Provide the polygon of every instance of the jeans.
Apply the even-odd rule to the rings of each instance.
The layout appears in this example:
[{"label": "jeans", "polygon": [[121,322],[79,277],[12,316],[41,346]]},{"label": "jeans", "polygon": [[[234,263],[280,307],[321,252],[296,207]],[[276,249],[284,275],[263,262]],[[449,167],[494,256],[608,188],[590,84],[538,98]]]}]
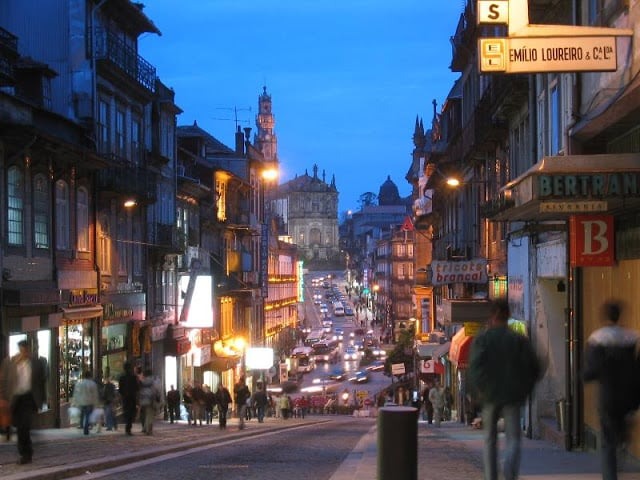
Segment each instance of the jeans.
[{"label": "jeans", "polygon": [[93,405],[85,405],[80,407],[80,413],[81,411],[80,420],[80,425],[83,429],[84,434],[87,435],[89,434],[90,420],[90,416],[93,409]]},{"label": "jeans", "polygon": [[105,425],[108,431],[109,430],[117,429],[117,421],[114,412],[112,404],[105,404],[104,407]]},{"label": "jeans", "polygon": [[265,414],[265,407],[263,406],[257,406],[256,408],[257,418],[259,423],[263,423]]},{"label": "jeans", "polygon": [[482,418],[484,434],[484,450],[483,454],[484,480],[498,480],[498,440],[497,423],[501,415],[504,419],[506,442],[503,471],[505,480],[516,480],[519,474],[521,450],[520,404],[510,404],[501,406],[485,403],[482,410]]},{"label": "jeans", "polygon": [[244,405],[239,406],[238,411],[239,423],[239,427],[240,429],[244,429],[245,425],[245,419],[247,407],[246,404]]}]

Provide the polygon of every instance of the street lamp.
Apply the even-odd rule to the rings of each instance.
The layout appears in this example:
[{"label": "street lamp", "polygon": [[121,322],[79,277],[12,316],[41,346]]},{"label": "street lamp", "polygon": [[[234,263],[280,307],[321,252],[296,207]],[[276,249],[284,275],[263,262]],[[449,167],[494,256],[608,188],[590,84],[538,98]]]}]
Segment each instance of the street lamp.
[{"label": "street lamp", "polygon": [[345,406],[349,405],[348,404],[349,397],[350,395],[348,390],[346,389],[345,389],[342,394],[341,397]]}]

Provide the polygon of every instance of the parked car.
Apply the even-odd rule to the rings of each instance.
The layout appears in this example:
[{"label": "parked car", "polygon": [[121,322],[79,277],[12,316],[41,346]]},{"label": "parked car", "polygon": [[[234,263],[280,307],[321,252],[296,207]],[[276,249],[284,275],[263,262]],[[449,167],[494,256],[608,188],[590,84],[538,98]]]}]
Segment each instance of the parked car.
[{"label": "parked car", "polygon": [[383,360],[377,359],[379,360],[375,360],[368,365],[366,366],[366,370],[371,371],[380,371],[384,370],[385,361]]}]

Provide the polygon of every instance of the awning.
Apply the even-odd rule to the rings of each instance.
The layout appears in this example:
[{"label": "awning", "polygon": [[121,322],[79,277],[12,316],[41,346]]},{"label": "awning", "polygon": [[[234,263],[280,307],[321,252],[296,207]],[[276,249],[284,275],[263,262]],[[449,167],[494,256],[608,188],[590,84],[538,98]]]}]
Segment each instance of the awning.
[{"label": "awning", "polygon": [[417,353],[419,358],[432,358],[437,359],[449,353],[450,345],[450,341],[443,344],[439,343],[422,343],[417,346]]},{"label": "awning", "polygon": [[577,214],[607,213],[612,214],[640,207],[640,154],[606,154],[557,156],[545,157],[524,173],[504,186],[496,199],[486,206],[485,216],[495,221],[534,221],[565,220]]},{"label": "awning", "polygon": [[86,307],[66,308],[62,308],[63,316],[64,320],[74,322],[76,322],[91,318],[99,317],[103,315],[103,309],[101,305],[97,305],[95,306]]},{"label": "awning", "polygon": [[449,353],[449,360],[456,365],[458,369],[465,369],[468,365],[470,349],[472,343],[473,337],[465,335],[464,328],[461,328],[454,336],[451,341],[451,345]]}]

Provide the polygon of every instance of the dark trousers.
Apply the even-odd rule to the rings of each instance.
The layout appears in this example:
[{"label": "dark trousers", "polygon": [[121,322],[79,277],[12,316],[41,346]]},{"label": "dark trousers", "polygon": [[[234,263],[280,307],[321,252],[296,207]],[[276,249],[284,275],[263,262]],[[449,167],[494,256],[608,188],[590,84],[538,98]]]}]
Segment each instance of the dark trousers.
[{"label": "dark trousers", "polygon": [[136,413],[136,406],[135,402],[128,402],[123,405],[123,414],[125,426],[125,431],[128,435],[131,433],[132,425],[135,419]]},{"label": "dark trousers", "polygon": [[601,453],[602,475],[603,480],[617,480],[618,462],[618,451],[620,447],[624,446],[627,440],[628,428],[625,418],[620,415],[611,415],[603,414],[600,416],[601,428]]},{"label": "dark trousers", "polygon": [[219,424],[221,429],[225,429],[226,428],[227,420],[227,416],[228,410],[225,410],[219,409]]},{"label": "dark trousers", "polygon": [[174,423],[174,421],[180,420],[180,406],[179,404],[177,405],[169,405],[168,410],[170,423]]},{"label": "dark trousers", "polygon": [[16,396],[12,409],[12,413],[13,423],[17,431],[17,442],[18,452],[21,458],[31,459],[33,453],[33,449],[31,437],[31,432],[33,416],[37,409],[33,397],[31,393]]}]

